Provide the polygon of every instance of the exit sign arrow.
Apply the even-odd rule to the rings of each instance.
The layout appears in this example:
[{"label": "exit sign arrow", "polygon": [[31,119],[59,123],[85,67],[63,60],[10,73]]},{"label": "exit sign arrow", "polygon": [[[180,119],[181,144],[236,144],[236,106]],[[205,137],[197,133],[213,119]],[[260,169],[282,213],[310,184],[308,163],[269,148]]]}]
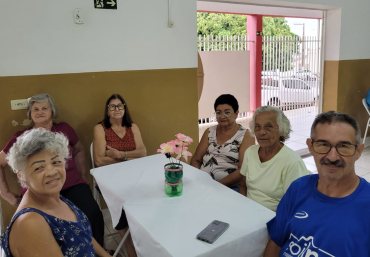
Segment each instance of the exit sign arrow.
[{"label": "exit sign arrow", "polygon": [[113,1],[115,0],[111,0],[111,2],[107,2],[107,4],[111,4],[112,8],[113,7],[117,4]]}]

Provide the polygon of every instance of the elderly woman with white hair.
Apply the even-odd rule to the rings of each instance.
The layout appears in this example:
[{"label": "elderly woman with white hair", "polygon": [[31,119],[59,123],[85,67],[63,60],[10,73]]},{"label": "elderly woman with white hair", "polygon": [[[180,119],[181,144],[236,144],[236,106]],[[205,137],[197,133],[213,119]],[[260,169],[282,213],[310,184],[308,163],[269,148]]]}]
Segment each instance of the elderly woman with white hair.
[{"label": "elderly woman with white hair", "polygon": [[250,129],[256,137],[258,144],[248,148],[244,156],[244,161],[239,174],[245,176],[244,182],[240,188],[240,192],[247,195],[247,197],[268,208],[275,211],[281,199],[293,181],[302,176],[310,174],[300,156],[284,144],[285,140],[288,139],[291,131],[290,121],[280,109],[270,106],[262,106],[256,110],[250,123]]},{"label": "elderly woman with white hair", "polygon": [[[30,130],[38,128],[43,128],[49,131],[63,133],[68,139],[68,146],[71,157],[67,160],[66,179],[61,191],[61,195],[68,199],[81,209],[88,218],[92,228],[94,238],[102,245],[104,244],[104,222],[102,213],[98,205],[94,199],[90,188],[87,182],[88,171],[86,166],[84,149],[76,133],[70,125],[64,122],[56,123],[55,120],[58,116],[58,110],[54,101],[49,94],[37,94],[30,98],[27,110],[28,117],[34,124],[22,131],[18,131],[9,141],[0,153],[0,192],[2,197],[13,206],[18,206],[21,200],[21,196],[15,194],[9,190],[8,184],[5,175],[5,168],[7,165],[7,160],[6,158],[9,153],[10,149],[16,141],[18,137]],[[22,186],[22,195],[28,190]]]},{"label": "elderly woman with white hair", "polygon": [[9,151],[7,158],[9,164],[17,175],[22,187],[28,188],[9,225],[1,239],[1,245],[7,257],[40,256],[47,256],[60,257],[67,256],[84,257],[103,256],[110,256],[96,241],[92,235],[92,230],[86,215],[71,202],[59,194],[66,180],[66,160],[70,158],[69,154],[69,140],[61,133],[56,133],[39,128],[24,132],[19,136]]}]

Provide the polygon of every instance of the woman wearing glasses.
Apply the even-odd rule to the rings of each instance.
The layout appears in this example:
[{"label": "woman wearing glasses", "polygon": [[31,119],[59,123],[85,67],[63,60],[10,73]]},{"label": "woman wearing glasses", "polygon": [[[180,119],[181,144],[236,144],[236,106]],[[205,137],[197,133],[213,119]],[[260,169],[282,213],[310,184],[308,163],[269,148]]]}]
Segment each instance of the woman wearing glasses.
[{"label": "woman wearing glasses", "polygon": [[[113,94],[108,99],[105,104],[103,121],[96,125],[94,129],[93,152],[95,165],[98,167],[120,162],[134,159],[146,156],[146,149],[142,140],[138,126],[133,123],[126,103],[120,94]],[[115,229],[119,231],[120,235],[123,237],[128,229],[128,225],[125,213],[122,209],[122,214],[119,222]],[[129,256],[136,256],[136,252],[132,240],[131,235],[130,234],[125,242],[126,248]]]},{"label": "woman wearing glasses", "polygon": [[249,148],[245,153],[244,160],[240,173],[244,176],[243,183],[240,188],[240,192],[258,203],[276,212],[277,206],[292,182],[298,178],[311,173],[307,169],[301,157],[294,151],[284,145],[285,140],[288,139],[291,131],[290,122],[283,112],[278,108],[270,106],[262,106],[255,111],[250,126],[251,131],[255,134],[258,144]]},{"label": "woman wearing glasses", "polygon": [[212,178],[229,187],[237,191],[238,186],[241,181],[242,176],[238,176],[232,175],[239,173],[243,160],[244,153],[248,147],[254,144],[255,140],[247,129],[236,123],[236,119],[239,112],[239,107],[237,99],[233,95],[225,94],[218,97],[214,103],[214,107],[218,125],[209,128],[205,131],[194,155],[191,161],[191,165],[208,173],[209,173]]}]

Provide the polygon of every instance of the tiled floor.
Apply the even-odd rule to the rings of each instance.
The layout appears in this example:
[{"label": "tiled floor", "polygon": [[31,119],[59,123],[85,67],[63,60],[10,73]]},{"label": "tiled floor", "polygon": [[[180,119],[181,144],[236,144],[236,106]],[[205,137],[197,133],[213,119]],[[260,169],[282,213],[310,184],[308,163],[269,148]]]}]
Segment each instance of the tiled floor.
[{"label": "tiled floor", "polygon": [[318,113],[318,108],[314,107],[306,107],[308,108],[303,108],[284,112],[289,119],[291,123],[292,131],[290,135],[290,138],[286,141],[286,145],[290,148],[295,151],[300,150],[307,148],[306,139],[310,137],[310,129],[315,117]]},{"label": "tiled floor", "polygon": [[[104,219],[105,227],[105,237],[106,235],[105,244],[105,248],[108,250],[116,250],[121,240],[121,238],[117,231],[113,229],[111,217],[108,209],[104,209],[102,210]],[[128,256],[124,245],[123,245],[118,256],[121,257],[126,257]],[[113,233],[118,233],[112,236],[107,236],[107,235]]]}]

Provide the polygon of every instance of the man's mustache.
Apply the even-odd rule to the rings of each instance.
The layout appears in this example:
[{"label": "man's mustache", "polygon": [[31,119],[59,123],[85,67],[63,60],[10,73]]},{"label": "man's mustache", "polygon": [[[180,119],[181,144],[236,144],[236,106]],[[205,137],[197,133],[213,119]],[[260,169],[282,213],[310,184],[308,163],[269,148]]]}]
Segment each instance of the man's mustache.
[{"label": "man's mustache", "polygon": [[332,165],[336,167],[340,167],[344,168],[346,165],[345,163],[340,160],[337,160],[333,162],[326,158],[325,158],[321,160],[320,159],[320,163],[323,165]]}]

